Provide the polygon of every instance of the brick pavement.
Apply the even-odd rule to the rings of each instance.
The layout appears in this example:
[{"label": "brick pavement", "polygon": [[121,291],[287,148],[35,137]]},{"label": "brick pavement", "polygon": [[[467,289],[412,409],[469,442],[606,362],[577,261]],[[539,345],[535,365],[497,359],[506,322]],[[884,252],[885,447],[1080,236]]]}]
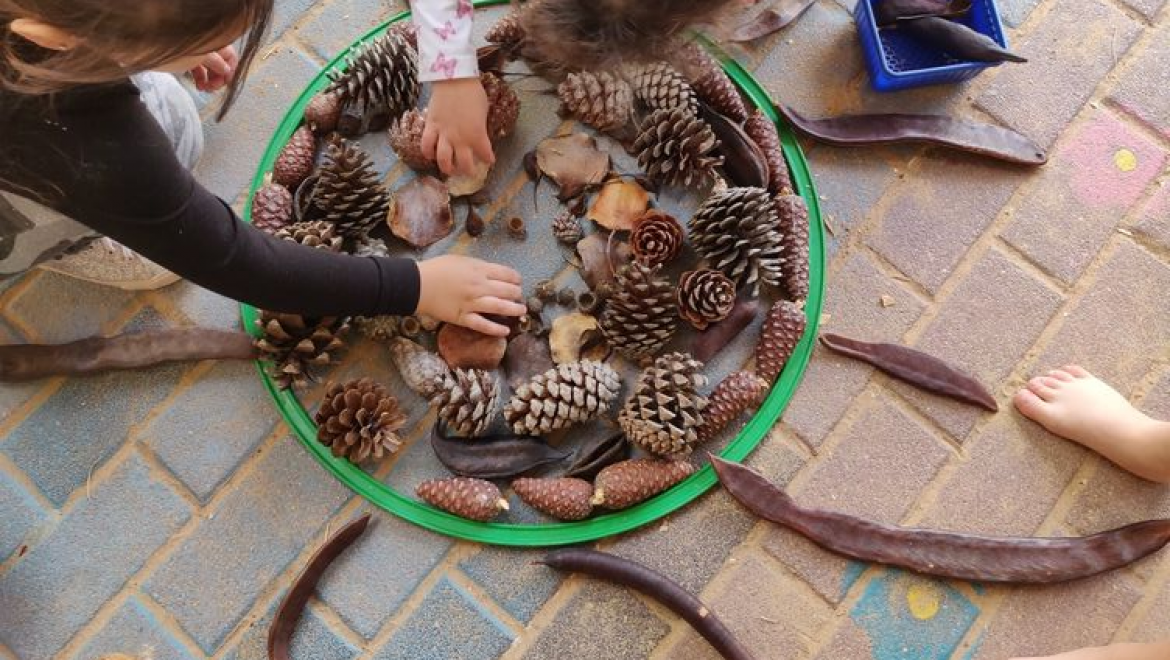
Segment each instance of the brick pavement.
[{"label": "brick pavement", "polygon": [[[809,113],[926,108],[1002,121],[1051,146],[1052,164],[1034,172],[957,157],[929,149],[809,150],[832,234],[826,328],[943,352],[989,381],[1005,410],[997,415],[973,413],[819,351],[789,412],[750,461],[801,499],[894,522],[990,533],[1041,534],[1088,533],[1143,517],[1170,515],[1170,490],[1141,482],[1024,420],[1007,406],[1011,392],[1035,372],[1074,360],[1100,371],[1140,405],[1170,416],[1170,319],[1164,308],[1170,280],[1170,69],[1166,65],[1170,10],[1162,0],[1025,0],[1004,3],[1013,42],[1033,63],[992,71],[966,86],[878,96],[867,88],[847,6],[822,0],[792,29],[735,51],[779,98]],[[0,391],[0,659],[89,659],[117,650],[162,659],[261,659],[270,613],[315,545],[366,506],[315,466],[277,420],[249,366],[196,364],[80,381],[52,380]],[[750,520],[722,493],[713,493],[667,520],[600,546],[649,563],[702,593],[748,642],[786,659],[994,658],[1053,652],[1078,644],[1154,639],[1169,632],[1170,556],[1155,557],[1112,575],[1067,586],[1017,589],[935,581],[831,557],[790,532]],[[379,514],[377,529],[332,570],[297,634],[295,658],[711,658],[713,653],[682,623],[640,596],[532,566],[536,554],[456,543]],[[262,60],[238,109],[223,125],[211,126],[201,179],[228,199],[239,202],[264,145],[290,100],[336,50],[400,7],[389,0],[280,0],[273,46]],[[189,284],[135,297],[35,273],[0,287],[0,340],[64,341],[121,328],[166,325],[235,326],[233,304]],[[525,140],[556,126],[543,116],[525,121]],[[389,479],[410,470],[406,456]]]}]

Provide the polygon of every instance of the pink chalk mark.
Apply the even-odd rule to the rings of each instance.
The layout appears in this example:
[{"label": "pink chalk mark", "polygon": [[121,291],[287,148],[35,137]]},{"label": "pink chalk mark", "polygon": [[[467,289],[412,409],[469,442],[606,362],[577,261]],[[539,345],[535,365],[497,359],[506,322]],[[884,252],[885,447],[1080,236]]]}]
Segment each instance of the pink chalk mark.
[{"label": "pink chalk mark", "polygon": [[[1102,111],[1077,133],[1057,157],[1060,166],[1068,175],[1070,190],[1081,204],[1094,209],[1114,209],[1121,212],[1133,206],[1165,165],[1167,155],[1153,142],[1140,134],[1108,112]],[[1126,163],[1124,172],[1119,162]],[[1127,150],[1131,154],[1118,153]]]}]

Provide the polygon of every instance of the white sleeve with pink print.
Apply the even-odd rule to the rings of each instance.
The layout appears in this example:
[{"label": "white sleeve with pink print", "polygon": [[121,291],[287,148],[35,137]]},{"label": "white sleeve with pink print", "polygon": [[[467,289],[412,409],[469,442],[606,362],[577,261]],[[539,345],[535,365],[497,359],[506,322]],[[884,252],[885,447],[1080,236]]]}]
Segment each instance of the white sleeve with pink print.
[{"label": "white sleeve with pink print", "polygon": [[420,80],[425,82],[478,77],[478,68],[476,52],[472,40],[474,9],[471,0],[413,0],[411,4],[418,35]]}]

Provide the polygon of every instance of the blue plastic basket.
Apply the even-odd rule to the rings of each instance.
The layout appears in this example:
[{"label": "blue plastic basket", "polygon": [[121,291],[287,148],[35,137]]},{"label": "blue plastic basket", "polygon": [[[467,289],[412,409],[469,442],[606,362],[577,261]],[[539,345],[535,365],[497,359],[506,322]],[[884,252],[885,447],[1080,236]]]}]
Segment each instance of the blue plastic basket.
[{"label": "blue plastic basket", "polygon": [[[972,78],[985,69],[1000,64],[958,60],[922,44],[917,40],[895,29],[879,29],[875,21],[873,7],[880,4],[883,0],[858,0],[854,13],[872,86],[878,91],[895,91],[915,87],[962,82]],[[990,37],[1006,49],[1007,43],[998,9],[993,0],[973,0],[970,13],[956,20]]]}]

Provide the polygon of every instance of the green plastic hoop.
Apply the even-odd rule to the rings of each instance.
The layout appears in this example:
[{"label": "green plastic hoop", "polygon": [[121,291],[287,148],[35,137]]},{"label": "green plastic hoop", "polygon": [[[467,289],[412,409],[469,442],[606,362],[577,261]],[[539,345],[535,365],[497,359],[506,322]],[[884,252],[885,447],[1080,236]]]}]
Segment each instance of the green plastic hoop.
[{"label": "green plastic hoop", "polygon": [[[683,507],[709,490],[718,480],[709,465],[670,490],[633,508],[578,522],[531,525],[474,522],[450,515],[412,498],[404,496],[346,460],[333,457],[329,449],[316,440],[316,425],[293,391],[280,391],[267,373],[265,363],[257,362],[260,376],[282,416],[308,452],[337,479],[371,503],[410,522],[439,533],[470,541],[503,546],[543,547],[582,543],[616,535],[641,527]],[[823,305],[825,265],[825,244],[821,213],[810,170],[791,127],[781,121],[766,91],[745,68],[707,41],[703,43],[722,63],[727,73],[754,104],[779,126],[785,155],[798,193],[807,201],[810,218],[810,293],[806,305],[808,329],[764,404],[720,455],[730,461],[742,461],[764,440],[794,394],[811,357]],[[262,185],[279,152],[300,123],[304,110],[314,95],[328,84],[327,72],[343,64],[348,48],[316,76],[285,116],[267,148],[251,188],[252,194]],[[241,305],[243,326],[255,335],[258,311],[249,305]],[[364,36],[356,45],[381,35],[391,24],[410,17],[405,11]],[[476,0],[475,6],[484,7],[507,4],[511,0]],[[251,218],[251,193],[245,209],[245,218]]]}]

